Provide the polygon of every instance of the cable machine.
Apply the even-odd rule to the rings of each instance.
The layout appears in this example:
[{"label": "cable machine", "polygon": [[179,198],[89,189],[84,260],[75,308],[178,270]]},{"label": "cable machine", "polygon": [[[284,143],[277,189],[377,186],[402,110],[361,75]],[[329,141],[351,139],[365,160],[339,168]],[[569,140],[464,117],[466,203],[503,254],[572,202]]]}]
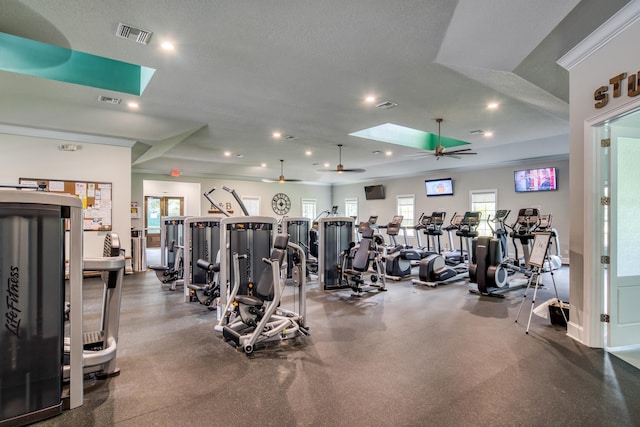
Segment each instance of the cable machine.
[{"label": "cable machine", "polygon": [[221,217],[213,216],[205,216],[201,217],[187,217],[184,222],[185,245],[184,256],[184,296],[185,302],[191,301],[193,294],[202,290],[207,284],[207,273],[204,269],[197,267],[197,262],[201,259],[213,263],[219,262],[220,239],[220,227]]},{"label": "cable machine", "polygon": [[238,293],[242,295],[250,295],[250,291],[260,276],[265,265],[261,258],[269,258],[273,241],[277,228],[277,220],[271,217],[255,216],[247,216],[243,217],[233,217],[223,218],[220,222],[220,295],[218,306],[217,318],[222,322],[221,315],[226,304],[230,284],[233,284],[235,279],[233,269],[233,254],[247,255],[239,260],[239,268],[240,280]]},{"label": "cable machine", "polygon": [[347,286],[342,284],[340,274],[342,267],[340,263],[341,256],[344,251],[350,249],[350,245],[354,240],[354,220],[350,217],[326,217],[319,219],[318,223],[319,227],[319,274],[320,285],[323,290],[337,289]]},{"label": "cable machine", "polygon": [[[305,259],[308,259],[309,253],[309,239],[310,219],[303,217],[285,217],[282,222],[282,226],[285,233],[289,235],[289,242],[299,246],[303,249],[305,255]],[[296,251],[292,246],[287,249],[286,263],[287,265],[287,277],[288,279],[292,278],[294,266],[294,256],[296,255]]]}]

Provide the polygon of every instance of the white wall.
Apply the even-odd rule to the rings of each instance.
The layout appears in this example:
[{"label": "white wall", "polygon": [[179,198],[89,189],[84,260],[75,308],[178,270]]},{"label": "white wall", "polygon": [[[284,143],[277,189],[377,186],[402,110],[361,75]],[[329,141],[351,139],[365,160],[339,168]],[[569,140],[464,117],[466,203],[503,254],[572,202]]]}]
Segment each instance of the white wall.
[{"label": "white wall", "polygon": [[[568,239],[570,226],[569,207],[569,160],[523,163],[516,166],[510,166],[468,171],[462,170],[447,172],[426,172],[422,176],[389,180],[379,180],[363,183],[334,186],[334,202],[344,209],[344,199],[357,197],[359,206],[359,221],[366,221],[370,215],[378,215],[380,224],[388,223],[396,212],[396,195],[415,195],[415,215],[416,221],[422,212],[429,213],[440,210],[447,212],[446,222],[456,213],[462,214],[469,210],[471,205],[470,194],[471,190],[497,190],[498,200],[497,208],[512,210],[507,220],[507,224],[511,224],[516,220],[519,209],[536,206],[541,208],[541,214],[553,214],[553,226],[558,231],[562,256],[565,262],[569,262],[569,243]],[[558,167],[558,191],[526,193],[515,193],[514,188],[514,170],[547,167]],[[448,178],[454,178],[454,196],[426,197],[424,183],[425,179]],[[364,185],[383,184],[385,188],[385,199],[366,201],[364,195]],[[510,241],[510,253],[515,252]],[[455,162],[454,158],[443,160]]]},{"label": "white wall", "polygon": [[[216,187],[216,191],[210,195],[215,201],[232,204],[233,215],[242,215],[240,208],[231,194],[221,189],[224,185],[234,190],[240,197],[253,196],[260,196],[260,215],[267,216],[277,216],[272,209],[271,200],[274,195],[281,192],[287,194],[291,201],[291,209],[287,216],[292,217],[301,216],[301,202],[303,198],[316,199],[318,212],[331,208],[331,187],[324,185],[313,185],[294,183],[270,183],[246,181],[213,179],[197,177],[173,177],[165,175],[132,174],[132,200],[138,201],[140,206],[144,206],[144,195],[151,195],[146,193],[147,189],[158,193],[152,195],[185,195],[189,200],[189,207],[185,209],[185,215],[209,215],[210,204],[202,194]],[[194,197],[197,198],[198,208],[194,210]],[[194,189],[199,187],[198,191],[194,194]],[[176,193],[176,191],[185,191],[185,193]],[[142,222],[138,226],[143,227]]]},{"label": "white wall", "polygon": [[[2,168],[0,168],[0,183],[17,184],[20,178],[38,178],[56,180],[109,182],[113,183],[112,192],[112,229],[119,234],[123,246],[130,255],[130,223],[131,179],[130,169],[131,159],[131,149],[127,147],[120,147],[86,143],[80,143],[81,149],[74,152],[59,151],[58,146],[70,141],[65,141],[41,138],[0,134],[0,153],[2,153]],[[86,257],[102,257],[105,232],[88,231],[84,233],[83,250]]]},{"label": "white wall", "polygon": [[640,58],[636,53],[635,47],[640,36],[640,2],[634,1],[568,54],[558,62],[570,70],[570,137],[571,185],[570,206],[572,218],[570,233],[570,254],[572,262],[570,276],[571,316],[567,331],[570,336],[589,346],[600,347],[604,345],[603,328],[598,318],[603,308],[603,291],[598,285],[594,269],[599,261],[595,252],[596,242],[594,237],[599,233],[595,216],[598,208],[599,197],[595,182],[596,168],[594,153],[596,148],[589,129],[585,134],[585,123],[594,124],[599,120],[630,108],[638,99],[629,98],[626,93],[626,78],[622,83],[622,97],[613,98],[613,87],[609,88],[609,104],[603,109],[595,109],[594,91],[602,86],[607,86],[611,78],[625,72],[630,76],[640,71]]}]

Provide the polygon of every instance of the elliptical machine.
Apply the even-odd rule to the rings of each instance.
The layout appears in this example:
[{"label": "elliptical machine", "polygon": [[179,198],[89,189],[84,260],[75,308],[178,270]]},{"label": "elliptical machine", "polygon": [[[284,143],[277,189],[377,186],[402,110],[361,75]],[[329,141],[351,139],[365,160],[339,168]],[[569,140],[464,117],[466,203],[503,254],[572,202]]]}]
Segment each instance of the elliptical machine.
[{"label": "elliptical machine", "polygon": [[[411,275],[411,259],[407,258],[402,245],[398,245],[394,237],[398,235],[401,228],[402,216],[394,216],[391,222],[385,226],[381,226],[378,228],[386,228],[387,235],[389,236],[391,245],[386,248],[385,259],[385,271],[386,277],[392,280],[400,280],[406,276]],[[417,258],[411,257],[413,259],[420,259],[419,255]]]},{"label": "elliptical machine", "polygon": [[[494,237],[499,240],[500,244],[501,252],[503,260],[504,259],[508,258],[508,249],[507,236],[510,234],[507,230],[505,222],[507,217],[510,213],[510,210],[497,210],[492,220],[490,213],[487,218],[487,223],[492,232]],[[492,226],[491,224],[495,224]]]}]

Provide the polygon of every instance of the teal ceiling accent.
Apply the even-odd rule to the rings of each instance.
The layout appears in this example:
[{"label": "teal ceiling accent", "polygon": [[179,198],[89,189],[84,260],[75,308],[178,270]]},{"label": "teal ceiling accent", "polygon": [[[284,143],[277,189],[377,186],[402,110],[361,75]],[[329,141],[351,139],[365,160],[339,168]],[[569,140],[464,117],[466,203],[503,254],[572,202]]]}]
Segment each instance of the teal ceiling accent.
[{"label": "teal ceiling accent", "polygon": [[[348,134],[357,137],[368,139],[430,151],[435,149],[438,144],[438,135],[390,123],[387,123],[376,126]],[[440,139],[442,147],[452,147],[469,144],[470,143],[455,139],[442,136]]]},{"label": "teal ceiling accent", "polygon": [[155,72],[155,69],[76,51],[3,33],[0,33],[0,70],[81,85],[104,89],[136,95],[141,95]]}]

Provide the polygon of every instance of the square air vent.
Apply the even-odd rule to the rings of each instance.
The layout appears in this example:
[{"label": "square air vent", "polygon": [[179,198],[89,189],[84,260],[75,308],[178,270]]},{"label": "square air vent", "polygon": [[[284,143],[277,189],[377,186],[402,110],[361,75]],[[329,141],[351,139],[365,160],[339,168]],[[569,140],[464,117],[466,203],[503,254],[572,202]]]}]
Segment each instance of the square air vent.
[{"label": "square air vent", "polygon": [[151,37],[153,33],[150,31],[135,27],[128,24],[120,23],[119,24],[116,32],[116,36],[132,40],[138,43],[144,44],[148,44]]},{"label": "square air vent", "polygon": [[398,106],[398,104],[394,102],[390,101],[386,100],[388,101],[384,101],[377,104],[376,107],[382,109],[387,109],[392,108]]},{"label": "square air vent", "polygon": [[98,101],[103,102],[114,104],[120,104],[121,100],[122,99],[104,96],[98,96]]}]

